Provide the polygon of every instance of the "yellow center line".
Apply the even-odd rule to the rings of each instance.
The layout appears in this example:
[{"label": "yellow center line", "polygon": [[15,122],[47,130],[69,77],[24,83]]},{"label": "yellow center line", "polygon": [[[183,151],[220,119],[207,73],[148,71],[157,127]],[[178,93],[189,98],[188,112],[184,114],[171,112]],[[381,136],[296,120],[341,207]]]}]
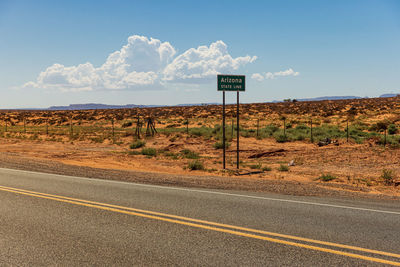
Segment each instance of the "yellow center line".
[{"label": "yellow center line", "polygon": [[[137,209],[97,202],[48,194],[20,189],[2,186],[0,186],[0,190],[35,197],[83,206],[120,213],[130,215],[158,220],[188,226],[221,232],[251,238],[287,245],[334,254],[370,261],[398,266],[400,266],[400,262],[391,261],[378,258],[361,255],[332,249],[288,241],[254,234],[240,232],[234,230],[243,230],[248,232],[259,233],[298,240],[303,241],[349,249],[372,253],[399,258],[399,254],[361,248],[328,242],[286,235],[264,231],[224,224],[195,219],[179,216],[144,210]],[[217,228],[216,226],[230,228],[230,229]],[[139,212],[149,213],[147,214],[137,213]],[[171,217],[169,218],[159,217],[161,216]],[[210,225],[197,224],[199,223],[209,224]],[[187,221],[181,221],[177,219],[185,220]]]}]

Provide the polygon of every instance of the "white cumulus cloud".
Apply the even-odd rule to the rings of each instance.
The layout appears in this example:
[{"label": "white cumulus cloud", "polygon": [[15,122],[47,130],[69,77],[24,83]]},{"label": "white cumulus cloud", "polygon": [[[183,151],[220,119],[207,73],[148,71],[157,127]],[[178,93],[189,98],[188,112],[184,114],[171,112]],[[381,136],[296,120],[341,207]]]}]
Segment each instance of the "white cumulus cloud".
[{"label": "white cumulus cloud", "polygon": [[248,63],[254,62],[257,57],[255,56],[252,57],[248,56],[234,58],[228,53],[227,46],[223,41],[218,41],[211,44],[209,47],[205,46],[200,46],[196,49],[192,48],[175,58],[172,63],[167,66],[163,72],[163,80],[166,81],[179,82],[208,81],[213,78],[219,73],[229,73]]},{"label": "white cumulus cloud", "polygon": [[54,64],[39,74],[36,80],[25,83],[23,87],[33,88],[54,89],[65,91],[106,90],[142,89],[151,88],[161,88],[170,83],[196,83],[208,81],[213,78],[219,73],[229,73],[248,63],[255,61],[257,56],[245,56],[233,58],[228,52],[226,44],[220,40],[209,45],[189,49],[178,56],[174,47],[168,42],[161,42],[160,40],[143,36],[133,35],[128,38],[128,42],[121,49],[110,54],[101,66],[95,67],[89,62],[75,66],[65,66],[61,64]]},{"label": "white cumulus cloud", "polygon": [[260,73],[256,73],[252,74],[251,78],[256,80],[258,81],[262,81],[266,79],[275,79],[276,77],[289,76],[297,76],[301,74],[299,72],[295,72],[292,68],[290,68],[284,71],[274,72],[275,73],[270,72]]}]

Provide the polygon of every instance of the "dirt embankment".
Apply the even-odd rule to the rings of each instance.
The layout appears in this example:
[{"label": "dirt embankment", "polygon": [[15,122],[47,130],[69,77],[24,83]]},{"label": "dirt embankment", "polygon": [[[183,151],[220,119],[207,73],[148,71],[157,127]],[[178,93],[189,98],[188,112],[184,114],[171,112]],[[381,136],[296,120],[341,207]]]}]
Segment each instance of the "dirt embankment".
[{"label": "dirt embankment", "polygon": [[[221,189],[269,192],[292,195],[317,196],[382,198],[400,200],[400,191],[399,186],[384,186],[378,181],[380,173],[375,167],[393,166],[399,158],[398,150],[381,150],[373,152],[366,146],[337,146],[319,148],[314,145],[286,143],[281,149],[275,150],[271,147],[261,148],[257,150],[243,148],[242,157],[249,158],[255,155],[258,161],[273,167],[272,170],[261,172],[256,169],[244,168],[237,174],[231,165],[231,171],[191,171],[183,169],[186,159],[174,160],[154,157],[150,158],[140,155],[130,155],[129,150],[115,145],[71,144],[64,144],[56,142],[45,143],[37,141],[12,141],[2,139],[0,149],[0,167],[85,177],[117,180],[141,183],[215,189]],[[324,182],[314,179],[321,173],[335,173],[339,178],[330,182]],[[278,166],[290,159],[294,160],[295,165],[290,167],[288,172],[279,171]],[[369,178],[369,182],[376,181],[374,186],[354,177],[373,177],[375,171],[377,179]],[[271,143],[275,148],[277,144]],[[216,159],[221,156],[215,155]],[[155,143],[160,142],[155,139]]]}]

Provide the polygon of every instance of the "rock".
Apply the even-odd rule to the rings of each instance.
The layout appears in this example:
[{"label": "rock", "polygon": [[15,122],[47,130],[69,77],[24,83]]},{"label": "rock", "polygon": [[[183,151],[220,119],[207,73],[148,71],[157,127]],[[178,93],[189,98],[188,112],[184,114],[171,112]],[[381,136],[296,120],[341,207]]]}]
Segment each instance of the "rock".
[{"label": "rock", "polygon": [[296,161],[292,160],[288,163],[288,166],[295,166],[295,162]]}]

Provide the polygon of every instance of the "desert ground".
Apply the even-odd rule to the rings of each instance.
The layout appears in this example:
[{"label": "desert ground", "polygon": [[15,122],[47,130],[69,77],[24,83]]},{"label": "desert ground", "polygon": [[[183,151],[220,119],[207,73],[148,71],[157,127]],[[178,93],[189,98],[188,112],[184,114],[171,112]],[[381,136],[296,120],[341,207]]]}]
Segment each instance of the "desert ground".
[{"label": "desert ground", "polygon": [[[227,152],[227,170],[222,170],[222,107],[217,105],[177,107],[69,111],[44,111],[4,110],[0,112],[0,154],[15,158],[42,160],[76,166],[115,170],[175,174],[195,177],[212,176],[224,182],[230,179],[265,180],[323,186],[336,190],[356,191],[371,195],[400,196],[400,97],[306,102],[289,101],[278,103],[240,104],[240,169],[236,170],[236,105],[228,105],[226,114]],[[151,131],[150,125],[155,126],[155,132]]]}]

